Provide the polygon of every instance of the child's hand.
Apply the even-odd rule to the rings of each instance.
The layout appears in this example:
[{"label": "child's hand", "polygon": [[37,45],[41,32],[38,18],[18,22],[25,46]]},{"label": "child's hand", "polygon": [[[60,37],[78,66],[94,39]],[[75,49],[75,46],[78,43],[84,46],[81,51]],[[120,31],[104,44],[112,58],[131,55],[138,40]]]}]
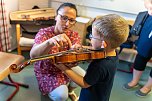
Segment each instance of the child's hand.
[{"label": "child's hand", "polygon": [[65,66],[68,66],[66,67],[70,68],[74,67],[78,65],[78,62],[73,62],[71,63],[66,63]]},{"label": "child's hand", "polygon": [[54,65],[61,70],[64,71],[67,69],[77,66],[79,64],[76,62],[72,62],[74,63],[70,63],[60,64],[62,63],[54,64]]},{"label": "child's hand", "polygon": [[53,64],[62,71],[66,71],[64,70],[69,69],[68,67],[63,64],[59,63],[57,64]]}]

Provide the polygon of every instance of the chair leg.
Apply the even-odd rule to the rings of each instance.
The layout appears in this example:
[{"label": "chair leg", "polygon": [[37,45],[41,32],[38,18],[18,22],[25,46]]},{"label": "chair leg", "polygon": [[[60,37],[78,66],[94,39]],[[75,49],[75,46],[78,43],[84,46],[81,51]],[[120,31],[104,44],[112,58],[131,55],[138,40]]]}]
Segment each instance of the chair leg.
[{"label": "chair leg", "polygon": [[14,86],[16,88],[13,92],[9,97],[7,100],[8,101],[10,101],[15,95],[19,90],[19,86],[21,86],[25,88],[29,88],[29,85],[23,84],[16,82],[13,81],[10,75],[8,75],[8,78],[10,82],[2,81],[0,81],[1,84],[9,85],[10,86]]},{"label": "chair leg", "polygon": [[16,88],[13,92],[7,99],[6,101],[10,101],[15,95],[19,90],[19,86],[16,84],[14,84],[10,82],[0,81],[0,83],[11,86],[14,86]]},{"label": "chair leg", "polygon": [[10,75],[8,75],[8,79],[9,79],[11,83],[16,84],[19,86],[21,86],[25,88],[29,88],[29,85],[24,84],[13,81]]}]

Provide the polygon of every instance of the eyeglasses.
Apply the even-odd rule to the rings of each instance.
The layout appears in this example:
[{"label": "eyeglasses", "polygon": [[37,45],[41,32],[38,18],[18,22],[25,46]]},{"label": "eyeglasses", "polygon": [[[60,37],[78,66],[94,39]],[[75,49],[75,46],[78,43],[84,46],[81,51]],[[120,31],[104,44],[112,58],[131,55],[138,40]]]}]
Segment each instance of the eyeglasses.
[{"label": "eyeglasses", "polygon": [[59,14],[61,16],[61,20],[64,22],[70,21],[68,22],[72,25],[76,23],[76,20],[68,18],[69,17]]},{"label": "eyeglasses", "polygon": [[90,39],[94,39],[102,41],[100,40],[102,39],[98,38],[93,37],[93,36],[91,33],[89,36]]}]

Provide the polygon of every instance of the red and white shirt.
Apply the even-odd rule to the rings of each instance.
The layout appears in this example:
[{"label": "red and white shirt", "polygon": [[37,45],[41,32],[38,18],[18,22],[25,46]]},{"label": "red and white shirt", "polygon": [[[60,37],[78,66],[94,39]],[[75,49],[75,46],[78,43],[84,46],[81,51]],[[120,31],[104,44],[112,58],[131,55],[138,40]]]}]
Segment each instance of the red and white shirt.
[{"label": "red and white shirt", "polygon": [[[60,70],[52,64],[51,63],[49,59],[47,60],[43,60],[35,62],[34,66],[34,70],[38,83],[40,91],[44,94],[47,94],[53,90],[61,85],[67,84],[69,82],[69,78],[64,74],[63,74],[61,70]],[[39,44],[57,35],[57,34],[54,33],[54,26],[51,27],[40,29],[35,38],[35,44]],[[74,45],[76,43],[80,44],[80,37],[77,32],[75,32],[70,30],[65,33],[69,38],[71,41],[72,45]],[[57,46],[55,46],[50,49],[49,54],[56,53],[60,51],[58,49]],[[63,47],[62,51],[68,50],[69,49],[68,45]]]}]

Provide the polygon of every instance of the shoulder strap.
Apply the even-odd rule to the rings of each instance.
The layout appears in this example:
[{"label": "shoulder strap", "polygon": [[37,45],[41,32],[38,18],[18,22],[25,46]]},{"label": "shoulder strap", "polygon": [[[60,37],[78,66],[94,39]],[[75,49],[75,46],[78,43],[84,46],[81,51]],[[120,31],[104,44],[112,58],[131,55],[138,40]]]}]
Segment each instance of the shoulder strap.
[{"label": "shoulder strap", "polygon": [[130,31],[130,33],[135,35],[138,36],[140,35],[140,32],[142,28],[144,23],[146,20],[148,16],[148,12],[146,11],[144,12],[139,12],[139,13],[136,18],[134,23]]},{"label": "shoulder strap", "polygon": [[144,18],[143,19],[140,25],[143,25],[148,16],[148,12],[145,12]]}]

